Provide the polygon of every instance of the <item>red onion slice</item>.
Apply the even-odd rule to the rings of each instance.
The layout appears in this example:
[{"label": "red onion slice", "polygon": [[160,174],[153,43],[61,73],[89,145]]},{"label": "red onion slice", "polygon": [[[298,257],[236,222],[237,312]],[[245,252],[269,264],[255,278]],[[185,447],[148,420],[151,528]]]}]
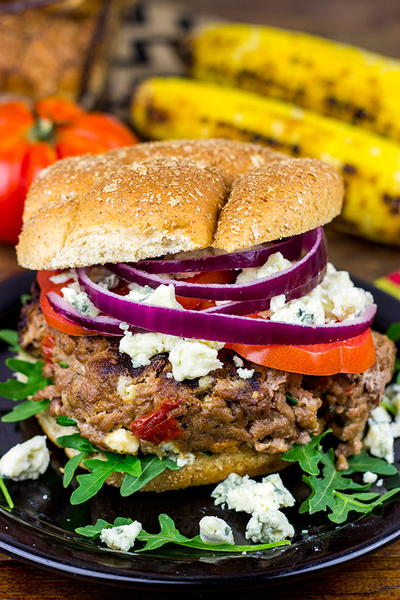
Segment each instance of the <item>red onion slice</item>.
[{"label": "red onion slice", "polygon": [[176,273],[193,272],[215,270],[235,270],[253,267],[258,267],[264,264],[270,255],[280,251],[287,260],[297,260],[301,253],[301,242],[302,236],[298,235],[281,241],[271,245],[237,252],[193,258],[179,259],[153,259],[143,260],[136,263],[136,267],[149,273],[155,274],[160,273]]},{"label": "red onion slice", "polygon": [[80,284],[91,300],[99,310],[131,325],[155,332],[190,338],[223,342],[264,345],[275,344],[297,344],[302,345],[328,343],[358,336],[370,326],[376,311],[376,305],[369,305],[360,317],[347,322],[319,326],[301,325],[222,314],[215,314],[202,311],[180,310],[137,303],[102,288],[92,281],[84,269],[77,269]]},{"label": "red onion slice", "polygon": [[[119,326],[120,321],[112,317],[106,316],[90,317],[82,314],[71,306],[71,304],[58,294],[53,291],[46,294],[53,309],[58,313],[75,323],[87,329],[98,332],[100,334],[119,336],[123,336],[123,332]],[[142,331],[136,328],[130,328],[130,330],[136,333]]]},{"label": "red onion slice", "polygon": [[[265,299],[261,299],[238,302],[231,302],[206,309],[202,312],[217,314],[246,315],[267,310],[269,310],[271,298],[267,298]],[[323,280],[326,273],[326,265],[316,277],[307,281],[299,287],[291,289],[285,296],[286,303],[287,301],[299,298],[309,293]]]},{"label": "red onion slice", "polygon": [[156,275],[151,274],[124,263],[108,266],[111,270],[128,281],[132,281],[142,286],[146,285],[153,288],[166,283],[174,285],[176,295],[213,300],[239,300],[244,301],[269,298],[281,294],[286,294],[293,288],[297,288],[306,280],[315,278],[321,270],[325,267],[327,260],[326,244],[322,226],[302,235],[302,248],[307,251],[306,255],[292,266],[267,277],[242,284],[204,284],[188,283],[183,280],[166,280]]}]

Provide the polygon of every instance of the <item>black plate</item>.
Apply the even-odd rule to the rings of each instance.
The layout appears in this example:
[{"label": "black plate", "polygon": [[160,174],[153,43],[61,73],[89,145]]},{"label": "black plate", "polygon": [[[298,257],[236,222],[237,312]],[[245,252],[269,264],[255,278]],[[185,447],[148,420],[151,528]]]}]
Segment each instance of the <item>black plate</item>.
[{"label": "black plate", "polygon": [[[206,555],[182,548],[161,549],[151,554],[144,555],[124,554],[100,548],[95,544],[74,534],[74,527],[93,522],[99,517],[112,520],[117,516],[131,516],[142,521],[146,530],[155,530],[158,513],[165,512],[174,518],[178,527],[185,535],[196,535],[199,519],[206,514],[218,515],[230,522],[239,543],[246,543],[243,534],[248,516],[218,509],[211,503],[210,494],[212,487],[193,488],[185,491],[159,494],[140,493],[126,499],[121,498],[116,489],[106,488],[95,498],[84,505],[73,507],[68,502],[70,490],[63,490],[58,469],[64,463],[64,455],[53,447],[51,467],[39,480],[17,483],[10,482],[9,489],[17,506],[12,513],[0,509],[0,550],[22,560],[69,575],[73,575],[89,580],[155,590],[166,589],[179,591],[263,586],[337,566],[346,561],[353,560],[400,537],[400,500],[386,506],[381,514],[364,517],[343,526],[336,526],[319,517],[298,516],[296,508],[286,511],[297,532],[308,530],[306,534],[299,533],[290,547],[249,555]],[[17,318],[19,294],[28,289],[32,275],[25,274],[0,285],[0,327],[15,327]],[[390,296],[362,282],[363,287],[373,292],[379,307],[375,326],[384,331],[391,322],[400,320],[400,303]],[[0,424],[0,455],[17,442],[27,439],[39,431],[35,419],[18,425]],[[282,476],[298,499],[305,496],[306,489],[301,482],[296,468],[287,468]],[[7,354],[4,348],[0,355],[0,379],[4,381],[7,371],[3,361]],[[0,413],[9,410],[10,402],[0,399]],[[390,480],[386,479],[385,486],[390,487]]]}]

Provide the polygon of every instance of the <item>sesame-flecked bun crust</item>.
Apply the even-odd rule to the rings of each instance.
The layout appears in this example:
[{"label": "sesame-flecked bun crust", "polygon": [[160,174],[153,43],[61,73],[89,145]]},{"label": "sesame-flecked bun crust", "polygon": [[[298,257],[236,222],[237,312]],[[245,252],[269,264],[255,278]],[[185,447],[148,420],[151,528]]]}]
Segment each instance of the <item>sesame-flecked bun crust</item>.
[{"label": "sesame-flecked bun crust", "polygon": [[[186,465],[178,470],[167,470],[163,472],[147,484],[141,491],[150,491],[159,492],[182,489],[193,486],[215,484],[225,479],[231,473],[253,476],[264,475],[281,470],[290,464],[281,459],[279,454],[269,454],[257,452],[249,448],[232,453],[226,452],[219,454],[207,455],[203,453],[198,453],[194,462]],[[50,416],[47,412],[37,414],[37,419],[44,432],[51,441],[56,444],[57,437],[70,434],[72,429],[58,426],[54,417]],[[105,481],[109,484],[120,488],[122,481],[122,474],[115,473]],[[78,452],[72,449],[65,449],[66,454],[69,459]]]},{"label": "sesame-flecked bun crust", "polygon": [[317,160],[289,158],[268,148],[254,144],[224,140],[177,140],[165,142],[152,142],[110,151],[101,155],[88,155],[61,160],[42,171],[31,186],[25,205],[23,230],[17,248],[18,260],[22,266],[33,269],[56,269],[122,262],[135,262],[142,259],[212,246],[227,251],[232,251],[304,232],[328,222],[340,212],[343,193],[342,179],[334,169]]}]

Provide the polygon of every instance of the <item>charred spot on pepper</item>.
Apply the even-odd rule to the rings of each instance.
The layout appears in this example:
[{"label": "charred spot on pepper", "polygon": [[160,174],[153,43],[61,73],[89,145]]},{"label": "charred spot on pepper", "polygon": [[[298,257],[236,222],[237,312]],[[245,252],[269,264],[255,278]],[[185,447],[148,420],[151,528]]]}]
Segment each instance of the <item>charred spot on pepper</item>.
[{"label": "charred spot on pepper", "polygon": [[147,117],[150,122],[163,123],[167,122],[171,118],[168,112],[155,106],[152,102],[148,102],[145,106],[145,112]]},{"label": "charred spot on pepper", "polygon": [[358,172],[356,167],[350,164],[346,163],[342,166],[342,172],[346,174],[355,174]]},{"label": "charred spot on pepper", "polygon": [[300,155],[301,151],[301,149],[300,145],[296,144],[295,144],[291,146],[291,150],[294,155],[296,156]]},{"label": "charred spot on pepper", "polygon": [[355,122],[362,121],[368,121],[372,122],[376,120],[375,115],[366,111],[365,109],[361,108],[356,108],[353,114]]},{"label": "charred spot on pepper", "polygon": [[389,209],[392,215],[399,215],[400,213],[400,196],[393,196],[388,194],[384,194],[383,197],[383,202],[389,206]]}]

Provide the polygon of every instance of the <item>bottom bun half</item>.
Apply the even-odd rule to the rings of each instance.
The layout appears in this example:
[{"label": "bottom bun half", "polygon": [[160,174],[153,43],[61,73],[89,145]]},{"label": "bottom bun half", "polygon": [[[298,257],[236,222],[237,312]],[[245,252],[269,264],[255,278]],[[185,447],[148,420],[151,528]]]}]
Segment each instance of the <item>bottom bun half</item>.
[{"label": "bottom bun half", "polygon": [[[216,454],[210,456],[202,453],[198,453],[194,462],[186,465],[176,471],[166,470],[146,485],[141,491],[161,492],[182,489],[193,486],[214,484],[223,480],[231,473],[253,476],[264,475],[281,470],[290,464],[281,459],[279,455],[272,455],[256,452],[249,448],[231,453],[227,452]],[[55,418],[50,416],[46,411],[37,415],[39,423],[45,433],[52,442],[57,445],[56,438],[76,432],[73,427],[62,427],[57,424]],[[119,487],[122,482],[123,474],[115,473],[107,479],[106,483]],[[65,449],[66,455],[70,458],[78,452],[72,449]]]}]

